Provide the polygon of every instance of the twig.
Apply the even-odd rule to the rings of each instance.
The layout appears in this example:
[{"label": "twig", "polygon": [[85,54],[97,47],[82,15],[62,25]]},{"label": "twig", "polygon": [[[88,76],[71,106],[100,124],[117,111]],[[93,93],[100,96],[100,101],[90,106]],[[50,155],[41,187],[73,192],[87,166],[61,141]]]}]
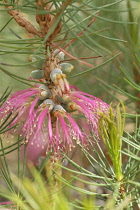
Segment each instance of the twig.
[{"label": "twig", "polygon": [[[91,57],[82,57],[78,58],[79,60],[90,59],[102,57],[103,56],[93,56]],[[65,61],[70,61],[74,59],[72,59],[66,59]],[[60,61],[60,63],[63,62],[64,62],[64,61]]]},{"label": "twig", "polygon": [[6,6],[4,7],[10,10],[6,11],[11,15],[20,26],[24,28],[30,33],[36,35],[41,38],[43,38],[43,37],[42,33],[35,28],[36,27],[32,25],[32,23],[24,18],[23,15],[20,14],[18,10],[12,8],[14,7],[10,6]]}]

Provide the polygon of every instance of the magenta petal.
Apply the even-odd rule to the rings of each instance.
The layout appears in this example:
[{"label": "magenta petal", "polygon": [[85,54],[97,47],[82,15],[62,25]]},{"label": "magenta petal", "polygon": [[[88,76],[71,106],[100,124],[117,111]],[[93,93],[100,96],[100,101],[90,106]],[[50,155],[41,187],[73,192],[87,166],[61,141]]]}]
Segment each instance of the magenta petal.
[{"label": "magenta petal", "polygon": [[64,143],[70,147],[73,145],[72,140],[70,137],[70,135],[68,131],[68,129],[66,123],[64,119],[61,115],[62,114],[58,114],[58,118],[61,126],[61,128],[64,133],[65,134],[61,137],[59,138],[61,138],[66,141]]},{"label": "magenta petal", "polygon": [[45,119],[48,112],[48,108],[46,108],[48,107],[44,108],[43,112],[42,110],[41,112],[37,120],[38,120],[37,125],[37,129],[40,130],[43,123]]},{"label": "magenta petal", "polygon": [[39,99],[39,95],[38,97],[36,97],[32,104],[30,108],[29,115],[31,115]]},{"label": "magenta petal", "polygon": [[50,140],[51,140],[53,136],[52,129],[51,118],[49,112],[48,114],[48,131]]}]

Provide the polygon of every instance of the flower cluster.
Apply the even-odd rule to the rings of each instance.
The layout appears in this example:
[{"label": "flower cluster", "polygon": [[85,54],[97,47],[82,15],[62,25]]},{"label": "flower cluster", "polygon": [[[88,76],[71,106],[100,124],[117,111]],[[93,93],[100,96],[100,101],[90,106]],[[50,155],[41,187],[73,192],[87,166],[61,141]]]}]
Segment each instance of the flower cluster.
[{"label": "flower cluster", "polygon": [[[58,63],[58,66],[52,70],[50,72],[47,79],[43,80],[44,84],[34,86],[28,89],[16,92],[1,108],[0,113],[0,117],[2,122],[7,117],[9,121],[9,127],[15,126],[8,132],[14,134],[19,134],[23,137],[25,137],[25,141],[28,148],[33,148],[29,151],[32,160],[36,158],[41,154],[51,151],[57,153],[62,150],[62,151],[66,151],[71,149],[75,144],[75,142],[83,145],[87,145],[90,137],[90,133],[93,132],[98,139],[98,121],[99,121],[101,112],[108,112],[109,105],[108,105],[99,99],[86,93],[78,91],[76,88],[70,85],[66,78],[66,73],[73,70],[73,66],[68,63]],[[74,113],[81,114],[84,118],[84,122],[85,128],[77,123],[72,116]],[[36,70],[31,72],[31,76],[35,79],[42,79],[43,75],[43,70]],[[55,58],[56,56],[60,60],[63,54],[62,52],[57,55],[53,54]],[[32,157],[31,151],[35,154]]]}]

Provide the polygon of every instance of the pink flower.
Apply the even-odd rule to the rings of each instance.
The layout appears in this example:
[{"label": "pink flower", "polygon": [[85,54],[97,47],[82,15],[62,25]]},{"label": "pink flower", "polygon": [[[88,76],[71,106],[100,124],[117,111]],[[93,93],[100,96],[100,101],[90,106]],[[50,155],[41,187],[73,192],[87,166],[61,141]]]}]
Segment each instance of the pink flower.
[{"label": "pink flower", "polygon": [[71,93],[71,100],[75,103],[74,108],[75,109],[76,109],[80,112],[84,114],[87,122],[87,127],[88,125],[90,132],[91,130],[98,139],[98,122],[100,118],[100,114],[103,113],[108,113],[108,111],[109,105],[104,102],[98,98],[86,93],[78,91],[74,91],[72,92]]},{"label": "pink flower", "polygon": [[[0,114],[1,122],[3,122],[9,116],[10,116],[7,123],[9,122],[10,123],[9,126],[10,127],[14,126],[14,125],[18,124],[18,128],[11,129],[10,132],[14,133],[12,134],[16,133],[17,129],[19,131],[20,128],[27,118],[27,117],[31,115],[37,102],[39,98],[39,89],[37,88],[29,88],[29,89],[21,91],[18,91],[14,94],[11,97],[1,108],[0,110]],[[32,96],[36,96],[36,98],[31,98]],[[13,122],[12,120],[13,118]],[[11,121],[11,124],[10,122]]]},{"label": "pink flower", "polygon": [[[56,121],[56,127],[53,139],[54,139],[54,147],[57,142],[57,146],[56,149],[67,150],[71,150],[72,147],[74,147],[74,142],[75,140],[77,144],[80,143],[83,145],[86,144],[85,138],[84,140],[85,135],[79,127],[75,121],[70,115],[70,114],[66,112],[64,108],[60,105],[56,105],[54,108],[54,116],[55,116],[57,120]],[[57,150],[56,151],[57,153]]]},{"label": "pink flower", "polygon": [[34,109],[34,111],[27,119],[23,127],[22,126],[21,135],[25,137],[26,137],[27,150],[26,151],[27,155],[27,159],[31,160],[35,162],[35,161],[38,157],[39,156],[45,153],[47,150],[49,139],[52,139],[52,133],[51,118],[50,113],[54,106],[53,101],[49,99],[46,99],[43,103],[39,105],[37,109]]},{"label": "pink flower", "polygon": [[[21,131],[22,135],[22,136],[26,136],[27,143],[27,155],[29,159],[34,160],[40,155],[44,153],[44,151],[49,152],[57,153],[61,151],[71,150],[71,148],[75,146],[73,140],[77,142],[77,143],[81,143],[84,144],[85,142],[84,138],[84,134],[80,129],[77,124],[69,114],[64,109],[61,105],[55,105],[52,103],[54,102],[49,99],[47,99],[39,106],[37,110],[34,111],[34,115],[30,116],[24,125]],[[36,147],[37,149],[35,150],[32,148]],[[34,155],[34,152],[36,152],[36,155]],[[29,149],[30,152],[28,152]]]},{"label": "pink flower", "polygon": [[[68,151],[75,146],[76,143],[84,146],[88,146],[88,141],[92,139],[91,131],[99,140],[98,131],[98,125],[101,113],[107,113],[110,106],[99,99],[86,93],[78,91],[74,86],[71,91],[71,87],[62,73],[60,79],[59,76],[54,75],[56,72],[53,73],[53,78],[58,78],[58,83],[55,79],[56,84],[56,88],[48,88],[47,85],[36,86],[25,90],[16,92],[0,109],[0,115],[2,122],[9,116],[8,123],[9,121],[9,127],[16,125],[18,125],[10,130],[9,129],[9,133],[13,134],[18,134],[25,139],[27,159],[35,162],[39,156],[51,152],[61,154],[61,151]],[[83,120],[79,120],[79,125],[73,117],[75,117],[75,113],[83,116],[85,128],[83,128]],[[20,152],[23,153],[23,146]]]}]

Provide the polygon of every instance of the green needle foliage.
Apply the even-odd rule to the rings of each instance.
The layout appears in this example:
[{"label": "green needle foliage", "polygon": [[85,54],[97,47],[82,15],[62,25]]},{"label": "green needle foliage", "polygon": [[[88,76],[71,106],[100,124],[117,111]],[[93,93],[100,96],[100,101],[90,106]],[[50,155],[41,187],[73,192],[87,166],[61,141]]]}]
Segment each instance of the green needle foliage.
[{"label": "green needle foliage", "polygon": [[[124,129],[124,120],[125,122],[124,116],[122,119],[119,107],[117,107],[116,110],[116,117],[115,114],[112,112],[114,112],[112,108],[110,108],[109,113],[110,111],[109,116],[105,115],[102,116],[100,122],[99,128],[99,132],[104,143],[107,149],[109,155],[113,164],[114,170],[116,177],[117,180],[120,181],[123,179],[122,170],[122,160],[121,156],[122,142],[122,137]],[[125,114],[125,112],[124,107],[123,105],[123,110]]]},{"label": "green needle foliage", "polygon": [[[16,206],[21,209],[25,209],[29,210],[36,209],[34,210],[42,209],[42,210],[47,208],[47,209],[51,210],[56,209],[70,209],[68,205],[65,197],[60,192],[54,191],[55,187],[56,186],[54,186],[50,188],[49,189],[48,184],[53,184],[52,182],[48,183],[38,172],[34,167],[30,167],[30,170],[33,177],[32,179],[25,177],[22,179],[20,179],[14,175],[12,175],[12,179],[15,185],[18,189],[18,193],[14,192],[13,193],[7,189],[3,189],[4,193],[5,193],[5,197],[12,201],[12,205],[14,209]],[[47,173],[47,168],[46,171]]]},{"label": "green needle foliage", "polygon": [[[75,169],[69,169],[63,166],[59,166],[61,167],[70,173],[74,175],[70,182],[74,183],[74,184],[67,183],[67,180],[60,177],[59,178],[64,184],[81,193],[90,196],[96,197],[97,200],[103,200],[106,207],[101,207],[104,209],[137,209],[139,206],[139,182],[140,166],[139,162],[140,160],[139,156],[140,152],[140,145],[139,141],[140,137],[140,129],[136,129],[135,133],[132,135],[124,132],[124,111],[123,109],[123,114],[121,117],[121,112],[119,106],[117,106],[116,111],[116,117],[114,111],[111,107],[110,110],[110,116],[103,115],[100,121],[100,125],[99,127],[101,138],[105,146],[105,148],[102,143],[95,140],[95,144],[91,143],[91,149],[94,153],[94,155],[86,149],[81,148],[88,162],[87,162],[85,166],[82,166],[78,164],[66,156],[65,157],[69,162]],[[98,194],[98,187],[102,191]],[[110,194],[113,194],[113,198],[110,198]],[[81,183],[85,186],[81,188]],[[73,179],[78,181],[77,182],[73,182]],[[74,185],[78,183],[79,187]],[[122,108],[125,108],[122,103]],[[88,164],[88,169],[86,166]],[[107,204],[104,202],[107,201]]]}]

